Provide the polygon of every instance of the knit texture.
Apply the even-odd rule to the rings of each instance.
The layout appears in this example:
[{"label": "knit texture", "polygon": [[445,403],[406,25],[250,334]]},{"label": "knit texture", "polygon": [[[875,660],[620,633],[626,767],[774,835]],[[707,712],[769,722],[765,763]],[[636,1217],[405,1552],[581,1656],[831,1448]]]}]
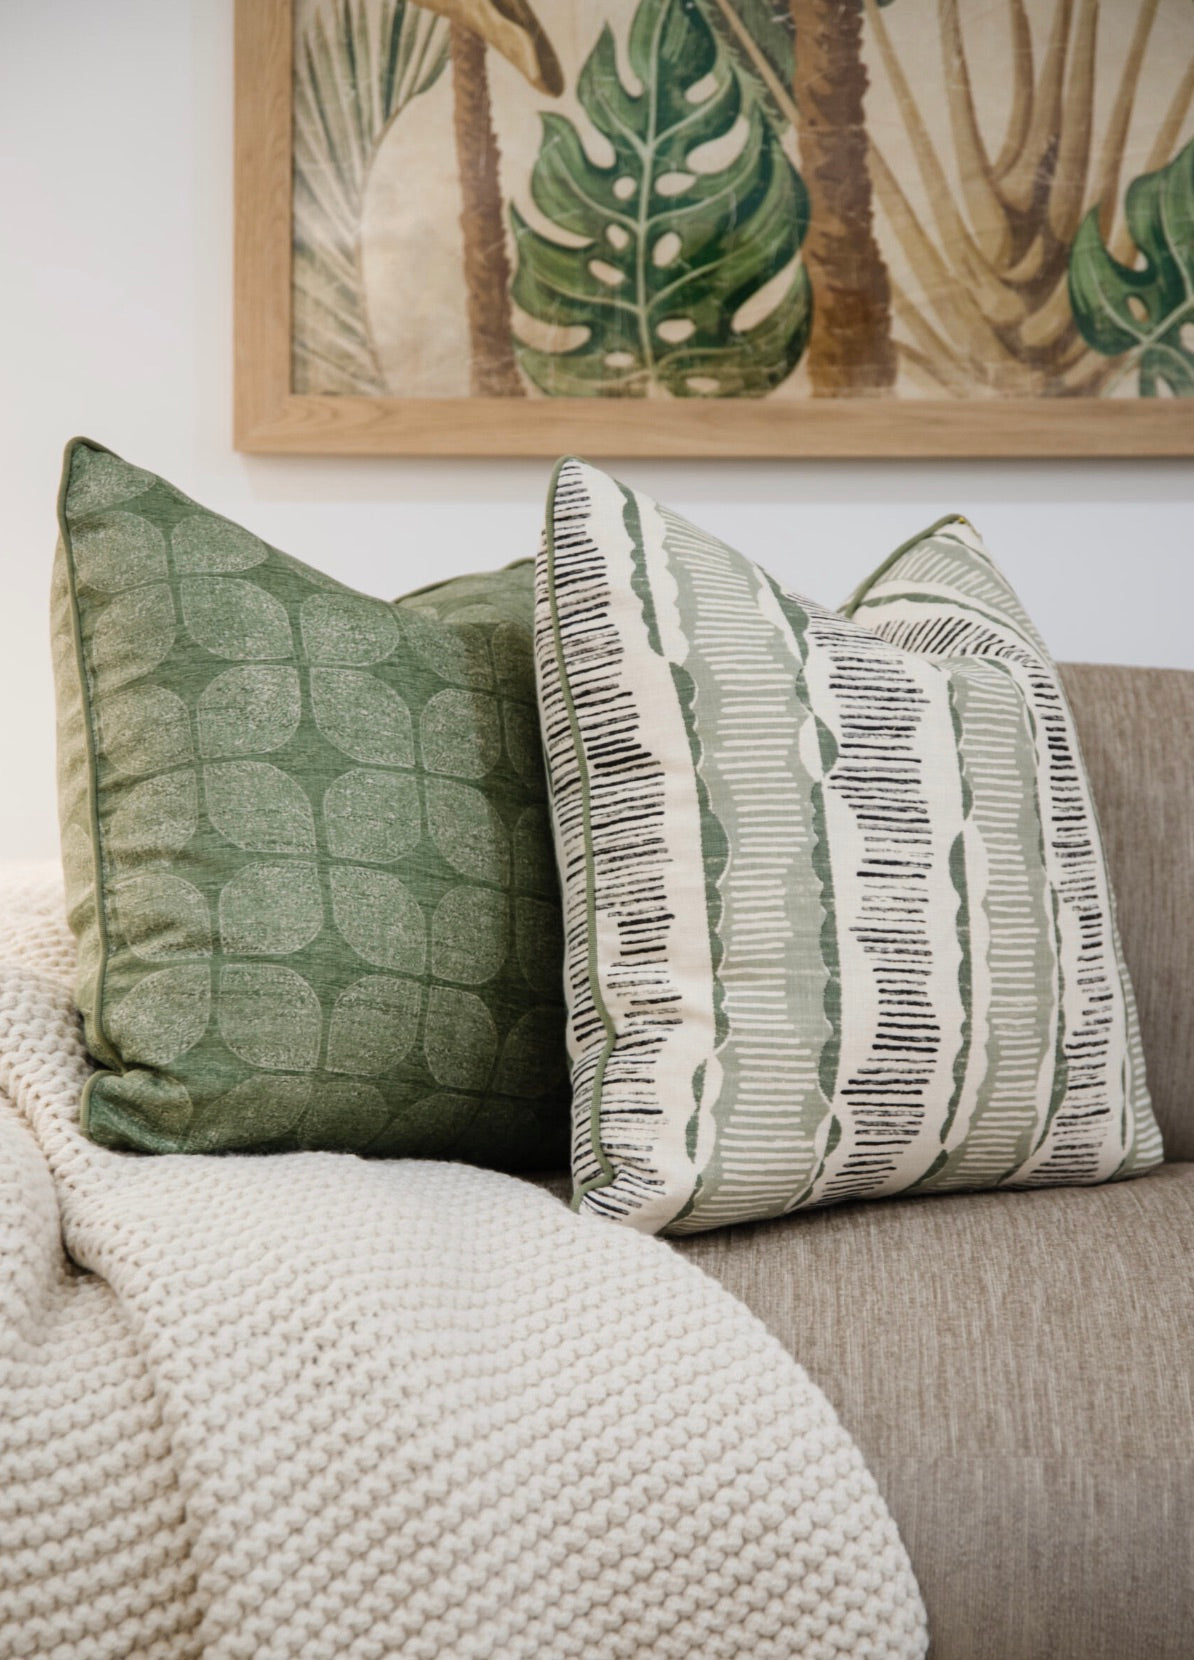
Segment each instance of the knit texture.
[{"label": "knit texture", "polygon": [[924,1610],[899,1536],[862,1458],[821,1393],[746,1308],[663,1244],[569,1211],[530,1183],[466,1166],[315,1153],[211,1157],[119,1154],[88,1143],[77,1127],[78,1100],[88,1065],[70,992],[74,953],[55,877],[29,869],[0,877],[0,1611],[0,1652],[9,1660],[182,1660],[567,1660],[780,1660],[923,1655]]}]

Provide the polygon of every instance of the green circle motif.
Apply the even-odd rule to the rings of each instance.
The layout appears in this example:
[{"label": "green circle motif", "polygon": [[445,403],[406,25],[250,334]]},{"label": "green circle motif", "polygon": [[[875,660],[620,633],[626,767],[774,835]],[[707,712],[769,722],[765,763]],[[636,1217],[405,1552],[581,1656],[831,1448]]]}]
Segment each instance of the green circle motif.
[{"label": "green circle motif", "polygon": [[310,662],[359,667],[378,663],[391,655],[399,642],[398,624],[391,610],[366,597],[348,594],[338,595],[320,593],[307,597],[300,608],[300,625],[304,648]]},{"label": "green circle motif", "polygon": [[122,793],[120,805],[113,815],[106,839],[108,852],[118,865],[149,858],[165,858],[182,850],[198,829],[198,791],[195,771],[191,767],[161,774],[132,786]]},{"label": "green circle motif", "polygon": [[412,850],[421,839],[421,798],[417,779],[406,775],[360,768],[344,772],[329,785],[323,797],[322,812],[328,849],[332,857],[374,863],[391,863]]},{"label": "green circle motif", "polygon": [[498,1091],[511,1096],[533,1098],[548,1094],[562,1081],[564,1072],[564,1012],[561,1006],[542,1005],[528,1010],[512,1027],[505,1040],[495,1082]]},{"label": "green circle motif", "polygon": [[420,734],[423,762],[429,771],[467,779],[481,778],[496,765],[501,755],[501,735],[498,703],[493,697],[475,692],[452,688],[433,695],[425,705],[420,720]]},{"label": "green circle motif", "polygon": [[211,1006],[211,970],[206,964],[189,964],[156,971],[139,980],[130,992],[105,1014],[105,1030],[111,1042],[118,1048],[126,1065],[167,1066],[198,1043],[207,1028]]},{"label": "green circle motif", "polygon": [[252,581],[232,577],[200,576],[185,578],[178,584],[184,621],[192,640],[214,656],[239,661],[288,659],[293,654],[293,638],[286,608],[276,597]]},{"label": "green circle motif", "polygon": [[493,890],[461,885],[449,890],[437,904],[432,920],[431,968],[434,975],[461,984],[482,984],[489,981],[498,973],[506,959],[509,943],[509,905],[505,896]]},{"label": "green circle motif", "polygon": [[323,907],[318,872],[314,863],[296,862],[246,864],[222,888],[217,906],[222,950],[233,955],[289,956],[309,945],[323,927]]},{"label": "green circle motif", "polygon": [[89,651],[97,695],[102,696],[152,672],[168,655],[175,641],[176,623],[173,596],[168,583],[153,583],[116,595],[99,612],[92,631]]},{"label": "green circle motif", "polygon": [[111,896],[117,924],[127,946],[138,957],[146,961],[210,955],[212,944],[210,911],[202,892],[185,878],[161,869],[148,869],[126,877],[113,884]]},{"label": "green circle motif", "polygon": [[189,713],[183,700],[171,690],[151,683],[118,694],[102,705],[98,711],[101,736],[106,763],[113,771],[134,777],[161,771],[192,759]]},{"label": "green circle motif", "polygon": [[337,865],[330,870],[333,918],[343,940],[369,964],[411,975],[423,974],[427,952],[425,917],[419,903],[405,883],[389,872],[353,865]]},{"label": "green circle motif", "polygon": [[106,593],[115,593],[147,582],[165,580],[168,575],[165,542],[161,533],[151,521],[135,513],[111,511],[72,530],[71,545],[78,587]]},{"label": "green circle motif", "polygon": [[438,850],[453,869],[467,878],[500,885],[507,879],[510,860],[507,832],[492,802],[478,789],[446,779],[429,777],[425,785],[429,827]]},{"label": "green circle motif", "polygon": [[357,1075],[374,1076],[387,1072],[405,1058],[416,1040],[422,1004],[422,988],[418,981],[378,975],[365,976],[343,989],[336,1001],[329,1026],[327,1066],[329,1070]]},{"label": "green circle motif", "polygon": [[247,1064],[263,1070],[289,1072],[313,1069],[318,1062],[322,1024],[321,1002],[310,985],[298,972],[280,965],[228,963],[221,970],[218,1006],[218,1026],[227,1048]]},{"label": "green circle motif", "polygon": [[329,743],[353,760],[372,765],[412,767],[415,761],[412,718],[407,703],[391,686],[367,672],[353,669],[322,668],[310,670],[311,703],[316,725]]},{"label": "green circle motif", "polygon": [[181,575],[218,575],[250,569],[263,563],[268,558],[269,548],[263,541],[237,525],[204,512],[198,512],[178,522],[171,535],[171,549],[175,570]]},{"label": "green circle motif", "polygon": [[424,1050],[428,1066],[437,1083],[448,1088],[481,1092],[488,1086],[498,1050],[498,1033],[491,1013],[485,1002],[475,994],[450,987],[434,986],[429,989],[424,1037]]},{"label": "green circle motif", "polygon": [[316,846],[314,815],[309,799],[298,781],[280,768],[263,761],[234,761],[206,765],[203,772],[204,793],[207,816],[213,828],[230,843],[246,851],[297,854],[315,854]]},{"label": "green circle motif", "polygon": [[69,500],[71,517],[82,517],[143,494],[155,483],[152,475],[123,461],[116,456],[80,445],[74,450],[71,462]]},{"label": "green circle motif", "polygon": [[493,674],[485,628],[481,626],[448,624],[409,608],[399,610],[403,628],[412,647],[419,658],[441,680],[458,686],[487,688],[493,685]]},{"label": "green circle motif", "polygon": [[206,757],[230,757],[268,752],[286,745],[298,730],[302,712],[298,673],[294,668],[253,664],[223,671],[211,680],[199,696],[197,710],[200,751]]}]

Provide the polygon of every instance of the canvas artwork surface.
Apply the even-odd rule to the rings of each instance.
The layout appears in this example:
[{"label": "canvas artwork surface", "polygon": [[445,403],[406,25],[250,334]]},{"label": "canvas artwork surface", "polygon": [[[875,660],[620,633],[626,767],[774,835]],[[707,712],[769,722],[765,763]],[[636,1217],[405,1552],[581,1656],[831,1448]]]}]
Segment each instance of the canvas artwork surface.
[{"label": "canvas artwork surface", "polygon": [[[1194,7],[1186,0],[693,0],[277,0],[240,0],[241,13],[284,10],[289,133],[287,393],[304,400],[509,400],[511,422],[540,420],[545,399],[598,413],[602,403],[650,404],[659,421],[710,420],[681,410],[766,404],[780,423],[814,401],[855,407],[951,405],[971,423],[1005,403],[1153,405],[1194,396]],[[1194,405],[1168,411],[1194,441]]]},{"label": "canvas artwork surface", "polygon": [[295,8],[294,365],[296,390],[440,396],[801,397],[813,392],[899,396],[1194,395],[1194,143],[1189,142],[1194,20],[1189,0],[1009,0],[1005,5],[945,3],[930,29],[918,0],[855,7],[828,0],[493,0],[304,0]]}]

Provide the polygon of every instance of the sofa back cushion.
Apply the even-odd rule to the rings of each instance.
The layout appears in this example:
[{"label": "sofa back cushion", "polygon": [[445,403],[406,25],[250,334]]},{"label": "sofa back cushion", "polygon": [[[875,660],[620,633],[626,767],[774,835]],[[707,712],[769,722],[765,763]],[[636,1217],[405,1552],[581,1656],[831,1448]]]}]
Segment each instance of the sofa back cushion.
[{"label": "sofa back cushion", "polygon": [[1093,790],[1117,904],[1122,945],[1137,999],[1150,1094],[1169,1160],[1194,1160],[1194,1019],[1190,1018],[1194,983],[1194,671],[1077,664],[1062,668]]}]

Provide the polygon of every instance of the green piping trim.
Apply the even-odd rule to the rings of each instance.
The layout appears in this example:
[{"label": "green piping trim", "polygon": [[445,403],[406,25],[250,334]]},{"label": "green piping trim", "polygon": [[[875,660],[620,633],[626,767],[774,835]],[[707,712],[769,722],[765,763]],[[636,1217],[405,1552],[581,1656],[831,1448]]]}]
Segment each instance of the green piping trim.
[{"label": "green piping trim", "polygon": [[899,545],[854,591],[839,609],[839,614],[848,618],[852,616],[870,589],[879,581],[897,561],[912,549],[938,532],[945,526],[952,523],[969,524],[963,515],[952,513],[943,516],[927,528]]},{"label": "green piping trim", "polygon": [[[82,447],[124,460],[105,446],[84,437],[74,437],[65,446],[57,503],[58,524],[63,546],[87,749],[88,773],[88,807],[91,821],[94,881],[94,905],[100,948],[96,977],[95,1006],[91,1019],[93,1052],[109,1069],[123,1072],[123,1066],[104,1029],[105,984],[110,952],[104,893],[100,819],[98,809],[98,749],[94,725],[94,706],[83,646],[73,547],[66,509],[75,452]],[[87,1132],[90,1096],[99,1073],[93,1073],[83,1088],[80,1107],[81,1128]]]},{"label": "green piping trim", "polygon": [[[869,598],[862,598],[857,602],[856,610],[881,607],[898,602],[929,607],[943,607],[977,617],[1001,631],[1012,635],[1037,659],[1041,655],[1036,643],[1013,621],[1007,617],[976,603],[954,598],[944,601],[933,595],[910,589],[905,591]],[[967,660],[988,661],[994,660],[974,652]]]},{"label": "green piping trim", "polygon": [[617,1174],[600,1141],[601,1102],[605,1073],[618,1033],[602,994],[597,961],[595,871],[591,817],[591,781],[584,752],[581,731],[566,673],[555,581],[555,543],[554,534],[555,498],[561,471],[572,461],[583,466],[578,457],[563,457],[556,463],[548,486],[545,531],[545,552],[554,655],[562,700],[567,712],[581,792],[586,869],[586,919],[588,931],[588,969],[590,994],[607,1036],[594,1072],[589,1120],[590,1148],[603,1174],[576,1187],[570,1207],[578,1211],[587,1194],[613,1184]]}]

